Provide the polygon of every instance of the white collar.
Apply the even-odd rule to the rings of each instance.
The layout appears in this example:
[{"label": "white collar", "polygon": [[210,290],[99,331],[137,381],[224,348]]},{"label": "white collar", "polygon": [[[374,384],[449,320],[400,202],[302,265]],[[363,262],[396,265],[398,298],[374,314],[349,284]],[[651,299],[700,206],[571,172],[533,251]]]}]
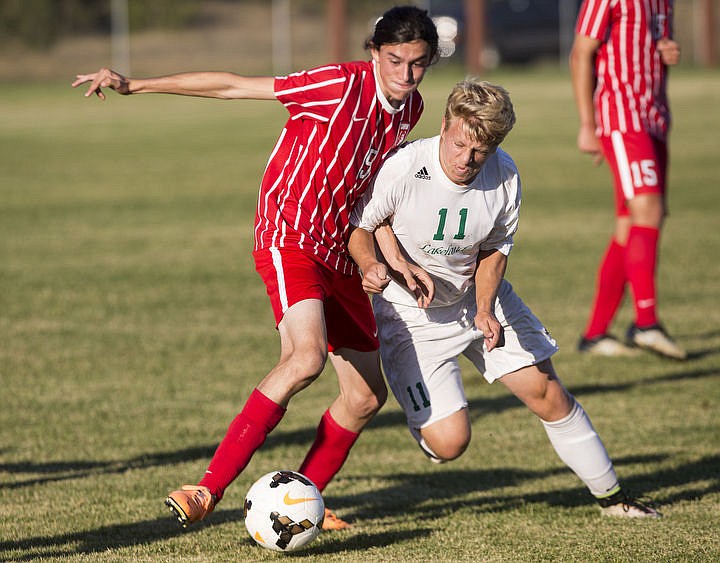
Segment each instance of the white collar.
[{"label": "white collar", "polygon": [[407,99],[396,109],[387,99],[382,91],[381,86],[381,82],[380,78],[378,74],[377,66],[374,58],[372,61],[376,87],[376,94],[384,110],[391,114],[395,114],[402,111],[404,109]]}]

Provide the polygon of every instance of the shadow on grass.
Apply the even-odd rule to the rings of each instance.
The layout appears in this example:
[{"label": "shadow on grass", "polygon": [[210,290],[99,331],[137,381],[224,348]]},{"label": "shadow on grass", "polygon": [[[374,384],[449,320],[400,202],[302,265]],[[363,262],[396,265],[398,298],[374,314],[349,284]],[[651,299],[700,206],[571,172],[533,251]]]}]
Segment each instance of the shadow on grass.
[{"label": "shadow on grass", "polygon": [[[0,483],[0,489],[14,489],[47,483],[87,477],[92,475],[103,474],[123,473],[129,470],[177,464],[197,460],[210,460],[218,444],[213,444],[166,452],[144,454],[124,460],[108,461],[59,461],[44,463],[32,461],[8,463],[0,463],[0,472],[19,474],[24,473],[40,474],[41,476],[12,482]],[[690,371],[687,370],[620,383],[587,385],[570,387],[570,391],[578,397],[601,393],[624,392],[630,389],[659,383],[718,376],[718,371],[710,369],[699,369]],[[469,409],[473,422],[483,417],[502,412],[512,408],[525,409],[524,405],[514,396],[509,394],[493,398],[476,398],[469,400]],[[280,427],[268,437],[263,450],[292,445],[310,445],[315,437],[315,427],[284,431]],[[386,410],[379,413],[369,424],[366,432],[371,432],[373,428],[402,427],[406,425],[404,413],[397,410]]]},{"label": "shadow on grass", "polygon": [[53,462],[46,463],[30,462],[0,463],[0,472],[17,473],[32,473],[48,475],[20,481],[0,484],[0,489],[12,489],[31,486],[51,482],[82,478],[100,474],[124,473],[129,470],[176,464],[196,459],[210,459],[214,452],[216,446],[204,446],[169,452],[162,452],[151,454],[145,454],[125,460],[101,462],[83,461]]},{"label": "shadow on grass", "polygon": [[[496,513],[517,510],[535,504],[568,508],[594,505],[593,500],[582,486],[531,493],[508,494],[494,491],[502,488],[522,486],[524,482],[544,479],[566,471],[570,480],[574,478],[564,466],[540,471],[511,468],[500,468],[473,470],[451,470],[439,465],[436,470],[425,472],[404,472],[391,475],[392,485],[357,494],[325,497],[329,506],[343,509],[342,516],[350,521],[370,514],[375,518],[399,518],[419,523],[443,517],[456,511],[470,509],[477,513]],[[0,541],[0,555],[13,555],[12,560],[22,561],[79,554],[89,554],[164,541],[172,537],[201,531],[206,527],[242,521],[242,509],[225,510],[218,508],[209,519],[186,530],[181,530],[171,518],[165,518],[102,527],[92,530],[54,536],[38,536],[25,539]],[[684,500],[694,500],[719,491],[718,470],[720,459],[720,454],[664,470],[652,470],[622,479],[624,488],[636,493],[650,492],[665,506]],[[309,557],[340,552],[359,551],[417,539],[418,535],[430,535],[434,527],[418,525],[413,530],[373,533],[348,533],[292,555],[302,557]],[[656,466],[671,456],[663,454],[622,457],[615,462],[621,473],[624,465]],[[666,497],[662,496],[662,488],[681,488],[678,492]],[[16,552],[31,552],[17,557]]]},{"label": "shadow on grass", "polygon": [[[326,540],[322,543],[293,554],[293,557],[314,557],[333,554],[340,552],[365,552],[369,547],[378,548],[401,544],[405,542],[413,542],[422,537],[430,536],[435,530],[430,527],[424,528],[418,527],[411,530],[397,530],[374,533],[361,532],[357,533],[350,532],[340,536],[336,535],[330,542]],[[358,560],[368,560],[362,556],[358,556]]]},{"label": "shadow on grass", "polygon": [[[41,476],[8,483],[0,483],[0,489],[13,489],[37,485],[45,483],[87,477],[92,475],[122,473],[132,469],[139,469],[183,463],[196,460],[210,460],[218,444],[193,447],[174,451],[144,454],[124,460],[108,461],[57,461],[44,463],[34,461],[7,463],[0,463],[0,472],[19,474],[24,473],[40,474]],[[316,429],[311,427],[290,431],[283,431],[281,427],[271,434],[264,445],[263,450],[286,447],[290,445],[309,445],[314,441]],[[478,416],[500,412],[511,407],[523,407],[513,395],[494,399],[480,399],[471,401],[471,412],[475,412]],[[405,425],[405,418],[403,413],[399,411],[380,412],[371,423],[369,430],[373,427],[392,427]]]},{"label": "shadow on grass", "polygon": [[[18,540],[0,541],[0,553],[14,551],[32,551],[33,553],[18,557],[12,557],[13,561],[34,560],[39,558],[66,557],[72,553],[94,553],[136,545],[148,544],[186,533],[191,533],[195,530],[184,531],[178,527],[177,523],[167,518],[163,518],[127,524],[121,524],[101,527],[94,530],[87,530],[54,536],[39,536]],[[242,510],[234,510],[235,518],[242,519]],[[221,511],[219,523],[223,521]]]},{"label": "shadow on grass", "polygon": [[574,395],[579,396],[610,392],[621,392],[640,387],[667,382],[698,379],[709,377],[716,377],[720,375],[720,371],[716,369],[698,369],[694,370],[684,370],[655,377],[649,377],[620,383],[610,384],[601,384],[582,386],[569,386],[569,389]]},{"label": "shadow on grass", "polygon": [[[372,514],[380,518],[400,515],[416,520],[433,519],[470,506],[474,512],[503,512],[534,504],[571,508],[595,505],[589,493],[566,467],[541,471],[507,468],[499,468],[476,470],[446,470],[439,468],[435,471],[416,473],[399,473],[392,476],[394,484],[387,487],[355,495],[337,496],[326,496],[327,505],[343,509],[342,516],[350,521],[361,515]],[[709,494],[720,492],[718,474],[720,455],[711,456],[664,470],[658,470],[656,465],[671,457],[664,454],[629,456],[614,460],[624,489],[634,495],[641,496],[648,494],[663,505],[668,506],[676,502],[697,500]],[[578,486],[567,489],[551,490],[530,494],[484,494],[497,489],[520,486],[526,481],[541,480],[560,473],[567,473],[570,480],[574,479]],[[623,476],[623,467],[627,465],[652,466],[648,472]],[[662,495],[665,488],[682,489],[670,495]],[[469,499],[468,494],[483,493],[480,499]]]},{"label": "shadow on grass", "polygon": [[[243,510],[220,510],[214,512],[211,518],[186,530],[181,529],[173,520],[166,518],[106,526],[95,529],[54,536],[39,536],[18,540],[0,541],[0,560],[4,560],[3,553],[8,556],[13,552],[30,552],[23,555],[13,555],[11,561],[29,561],[41,558],[62,558],[74,554],[106,553],[110,551],[134,546],[147,545],[166,540],[173,537],[201,532],[205,528],[241,522],[243,517]],[[311,557],[339,552],[365,551],[369,546],[381,547],[413,540],[432,533],[431,529],[418,528],[414,530],[373,533],[344,534],[334,539],[310,546],[305,550],[293,553],[293,557]],[[255,547],[250,537],[243,534],[238,541]]]}]

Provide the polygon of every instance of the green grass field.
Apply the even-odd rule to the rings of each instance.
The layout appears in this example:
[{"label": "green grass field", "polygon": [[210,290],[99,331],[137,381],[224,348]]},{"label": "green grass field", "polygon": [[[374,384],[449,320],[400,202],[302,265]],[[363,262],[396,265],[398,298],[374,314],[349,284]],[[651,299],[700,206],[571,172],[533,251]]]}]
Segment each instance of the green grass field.
[{"label": "green grass field", "polygon": [[[596,265],[613,223],[608,169],[595,167],[575,149],[576,120],[567,72],[547,69],[490,74],[487,78],[509,88],[519,120],[505,145],[517,161],[524,179],[523,214],[507,277],[561,343],[554,364],[591,416],[627,488],[654,497],[666,516],[660,522],[603,519],[580,481],[557,459],[538,421],[499,385],[490,386],[468,369],[465,381],[474,419],[474,441],[462,459],[440,466],[429,464],[409,436],[397,404],[391,399],[360,439],[342,472],[326,491],[326,503],[355,525],[351,531],[324,534],[306,550],[289,557],[259,549],[247,536],[242,519],[243,494],[257,477],[274,469],[296,469],[312,439],[319,418],[337,391],[331,370],[292,401],[286,417],[207,521],[186,531],[178,529],[161,500],[171,488],[198,480],[231,419],[278,356],[278,340],[264,289],[251,261],[252,223],[260,175],[285,115],[281,105],[268,102],[228,102],[157,96],[87,100],[67,85],[0,85],[0,377],[3,392],[0,413],[0,560],[124,561],[263,561],[714,561],[720,560],[720,309],[718,302],[720,271],[720,151],[720,73],[685,70],[672,74],[671,93],[676,121],[672,137],[671,212],[662,240],[659,285],[662,320],[692,356],[680,364],[645,355],[631,359],[597,359],[577,355],[574,346],[587,317]],[[460,73],[436,68],[422,85],[428,108],[414,136],[436,133],[445,95]],[[626,302],[614,330],[620,335],[632,317]]]}]

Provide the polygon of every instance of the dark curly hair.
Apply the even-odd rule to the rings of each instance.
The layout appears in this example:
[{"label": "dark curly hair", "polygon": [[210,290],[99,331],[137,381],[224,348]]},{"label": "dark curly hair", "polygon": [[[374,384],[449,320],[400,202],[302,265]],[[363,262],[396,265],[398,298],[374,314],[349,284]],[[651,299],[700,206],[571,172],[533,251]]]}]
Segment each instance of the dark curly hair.
[{"label": "dark curly hair", "polygon": [[438,55],[438,34],[434,23],[426,11],[413,6],[396,6],[385,12],[375,25],[374,33],[365,43],[365,49],[373,48],[378,49],[383,45],[405,43],[417,40],[424,40],[430,46],[429,59],[430,64],[436,62]]}]

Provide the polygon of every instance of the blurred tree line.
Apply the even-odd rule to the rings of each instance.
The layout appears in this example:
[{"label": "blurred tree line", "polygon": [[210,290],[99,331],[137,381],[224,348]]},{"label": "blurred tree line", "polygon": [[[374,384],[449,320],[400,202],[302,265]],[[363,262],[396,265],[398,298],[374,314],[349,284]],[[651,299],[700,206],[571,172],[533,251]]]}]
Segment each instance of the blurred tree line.
[{"label": "blurred tree line", "polygon": [[[0,48],[16,43],[38,49],[45,49],[53,46],[58,39],[64,36],[100,33],[107,34],[111,28],[112,0],[0,0]],[[150,29],[178,29],[205,23],[203,6],[212,3],[235,4],[259,4],[269,8],[271,0],[127,0],[129,27],[133,32]],[[394,1],[388,0],[367,0],[356,2],[347,0],[346,5],[349,18],[362,18],[381,13],[396,3],[413,3],[413,0]],[[326,17],[328,0],[290,0],[294,11],[318,17]]]},{"label": "blurred tree line", "polygon": [[[0,45],[15,42],[31,47],[41,49],[50,47],[62,36],[72,34],[107,33],[111,26],[111,0],[0,0]],[[202,0],[127,0],[130,29],[137,30],[152,28],[180,28],[188,25],[199,15]]]}]

